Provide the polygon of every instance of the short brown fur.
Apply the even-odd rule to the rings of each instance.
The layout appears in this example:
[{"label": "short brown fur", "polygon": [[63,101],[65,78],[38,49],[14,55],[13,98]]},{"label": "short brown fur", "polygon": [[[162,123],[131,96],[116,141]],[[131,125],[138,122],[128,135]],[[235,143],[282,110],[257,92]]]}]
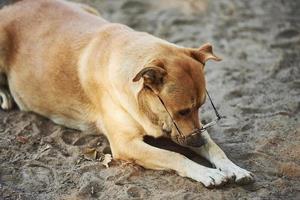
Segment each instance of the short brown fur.
[{"label": "short brown fur", "polygon": [[[180,144],[185,145],[185,140],[180,139],[170,117],[158,99],[157,94],[163,99],[173,119],[177,122],[185,137],[189,137],[192,130],[201,127],[198,115],[198,110],[205,100],[205,88],[204,65],[208,59],[219,60],[212,52],[211,45],[207,44],[197,49],[184,48],[170,43],[145,33],[135,31],[126,26],[120,24],[110,23],[98,16],[96,10],[85,5],[58,0],[24,0],[0,10],[0,72],[0,76],[6,75],[12,96],[21,110],[36,112],[51,119],[55,122],[71,128],[85,130],[92,126],[96,126],[109,139],[113,155],[116,159],[132,160],[146,168],[167,170],[171,169],[177,171],[180,175],[189,177],[201,182],[207,186],[223,184],[225,177],[220,171],[206,168],[191,161],[180,154],[156,148],[143,142],[143,137],[147,135],[158,137],[164,136],[169,137]],[[204,134],[207,144],[201,149],[194,149],[204,156],[215,155],[214,160],[221,160],[227,158],[224,154],[208,136]],[[3,100],[8,100],[8,96],[4,89],[0,84],[0,94]],[[184,116],[177,114],[181,109],[189,109],[192,111]],[[4,109],[11,108],[10,103],[0,105]],[[138,76],[141,70],[145,70]]]}]

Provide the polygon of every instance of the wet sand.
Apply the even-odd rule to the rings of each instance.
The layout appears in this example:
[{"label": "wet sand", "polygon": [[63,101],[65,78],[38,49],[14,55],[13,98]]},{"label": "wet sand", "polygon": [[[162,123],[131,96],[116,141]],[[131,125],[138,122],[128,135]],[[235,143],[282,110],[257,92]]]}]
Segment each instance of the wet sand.
[{"label": "wet sand", "polygon": [[[151,1],[133,0],[95,1],[82,0],[98,9],[105,18],[111,21],[125,24],[137,30],[145,31],[174,43],[188,47],[197,47],[206,42],[212,43],[216,54],[223,58],[222,63],[209,62],[206,67],[207,84],[211,95],[221,113],[228,117],[222,124],[209,130],[211,135],[234,162],[254,173],[256,178],[256,183],[243,186],[231,184],[215,189],[207,189],[201,184],[187,178],[183,178],[171,172],[148,170],[133,164],[116,161],[111,162],[108,169],[99,161],[90,159],[89,156],[100,158],[110,152],[108,143],[104,136],[71,130],[54,124],[50,121],[35,114],[22,112],[17,109],[8,112],[0,111],[0,199],[26,199],[30,200],[67,199],[212,199],[300,199],[300,193],[300,69],[300,1],[260,0],[245,1],[231,0],[189,0],[185,1],[175,0],[157,0]],[[208,102],[201,111],[202,120],[209,121],[215,116]],[[195,160],[200,159],[186,151],[189,157]]]}]

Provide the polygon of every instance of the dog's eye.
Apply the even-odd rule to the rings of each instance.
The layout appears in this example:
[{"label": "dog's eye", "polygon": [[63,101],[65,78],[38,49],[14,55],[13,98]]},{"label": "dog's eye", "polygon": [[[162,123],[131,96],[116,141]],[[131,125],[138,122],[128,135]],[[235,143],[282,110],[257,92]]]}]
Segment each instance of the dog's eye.
[{"label": "dog's eye", "polygon": [[191,109],[183,109],[185,110],[181,110],[177,113],[179,113],[179,115],[184,116],[188,115],[189,113],[190,115]]}]

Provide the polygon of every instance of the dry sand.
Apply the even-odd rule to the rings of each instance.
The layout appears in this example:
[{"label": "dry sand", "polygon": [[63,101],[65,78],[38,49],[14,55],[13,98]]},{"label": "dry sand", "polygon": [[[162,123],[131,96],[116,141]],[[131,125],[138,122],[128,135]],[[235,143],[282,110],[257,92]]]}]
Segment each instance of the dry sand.
[{"label": "dry sand", "polygon": [[[50,121],[34,114],[21,112],[17,109],[8,112],[0,111],[0,199],[39,199],[43,200],[54,199],[205,199],[300,199],[300,119],[300,2],[295,0],[286,1],[250,0],[252,1],[228,0],[203,1],[199,0],[155,0],[151,1],[133,0],[94,1],[82,0],[98,9],[107,20],[126,24],[138,30],[146,31],[172,42],[189,47],[197,47],[206,42],[211,42],[215,47],[215,53],[224,58],[222,63],[209,62],[206,67],[208,88],[221,113],[228,116],[226,122],[210,130],[211,135],[235,163],[253,172],[256,177],[256,183],[244,186],[229,184],[219,189],[207,189],[200,184],[187,178],[183,178],[171,172],[147,170],[132,164],[113,161],[108,169],[98,161],[85,159],[78,149],[86,149],[87,146],[96,147],[99,155],[110,152],[106,139],[102,136],[70,130],[54,124]],[[209,121],[214,115],[208,104],[201,111],[202,118]],[[187,155],[197,160],[194,155]]]}]

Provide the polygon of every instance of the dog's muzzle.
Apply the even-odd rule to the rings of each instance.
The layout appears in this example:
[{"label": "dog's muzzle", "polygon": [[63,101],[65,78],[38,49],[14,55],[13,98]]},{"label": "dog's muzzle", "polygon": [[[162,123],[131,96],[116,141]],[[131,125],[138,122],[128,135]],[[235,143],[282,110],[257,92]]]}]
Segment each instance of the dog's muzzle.
[{"label": "dog's muzzle", "polygon": [[192,131],[194,132],[185,138],[185,142],[187,146],[196,147],[200,147],[205,144],[205,142],[202,136],[203,129],[198,129],[194,131]]},{"label": "dog's muzzle", "polygon": [[[202,132],[203,132],[208,128],[214,125],[222,118],[224,118],[218,112],[212,101],[212,100],[207,90],[206,89],[207,96],[208,96],[212,106],[214,109],[217,119],[214,120],[209,123],[205,124],[204,126],[200,128],[195,130],[187,136],[183,135],[177,124],[173,118],[171,114],[168,110],[164,102],[158,94],[156,94],[158,98],[168,114],[171,120],[179,135],[177,136],[177,140],[178,144],[185,146],[195,147],[199,147],[206,143],[202,136]],[[170,129],[169,131],[163,131],[168,134],[167,135],[171,133]]]},{"label": "dog's muzzle", "polygon": [[203,129],[198,129],[194,131],[189,135],[185,137],[184,142],[186,146],[195,147],[200,147],[205,144],[205,141],[202,136]]}]

